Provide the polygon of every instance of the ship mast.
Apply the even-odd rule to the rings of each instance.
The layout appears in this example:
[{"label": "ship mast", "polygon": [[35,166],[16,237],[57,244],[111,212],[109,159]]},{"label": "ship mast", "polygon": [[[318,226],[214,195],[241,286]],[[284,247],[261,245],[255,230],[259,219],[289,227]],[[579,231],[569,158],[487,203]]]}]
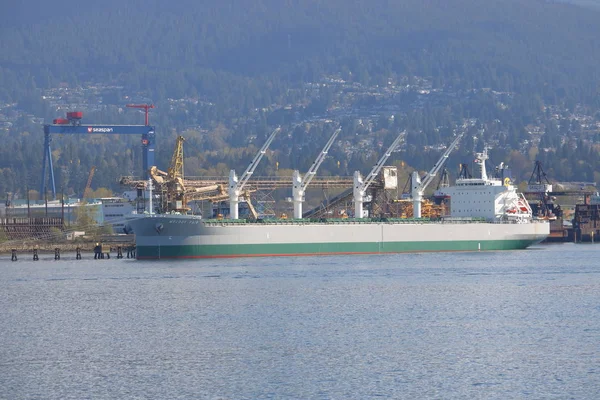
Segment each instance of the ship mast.
[{"label": "ship mast", "polygon": [[476,153],[476,162],[478,165],[480,169],[480,175],[482,180],[486,181],[488,180],[486,168],[486,160],[488,159],[487,146],[483,151],[482,153]]}]

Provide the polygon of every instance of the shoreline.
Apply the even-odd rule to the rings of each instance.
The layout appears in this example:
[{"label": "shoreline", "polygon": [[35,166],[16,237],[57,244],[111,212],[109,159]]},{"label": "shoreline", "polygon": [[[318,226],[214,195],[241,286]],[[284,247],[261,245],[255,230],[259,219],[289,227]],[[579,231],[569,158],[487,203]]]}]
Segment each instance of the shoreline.
[{"label": "shoreline", "polygon": [[[14,249],[18,253],[16,254],[33,253],[36,249],[39,254],[52,253],[53,255],[57,247],[61,253],[66,252],[76,252],[78,248],[83,253],[94,252],[94,248],[97,242],[92,241],[86,242],[73,243],[57,242],[53,243],[43,242],[30,242],[12,243],[8,244],[4,243],[0,244],[0,255],[10,255]],[[135,246],[135,242],[114,243],[116,242],[106,242],[102,244],[105,249],[110,247],[110,252],[116,252],[118,247],[121,247],[123,252],[126,252],[128,248]]]}]

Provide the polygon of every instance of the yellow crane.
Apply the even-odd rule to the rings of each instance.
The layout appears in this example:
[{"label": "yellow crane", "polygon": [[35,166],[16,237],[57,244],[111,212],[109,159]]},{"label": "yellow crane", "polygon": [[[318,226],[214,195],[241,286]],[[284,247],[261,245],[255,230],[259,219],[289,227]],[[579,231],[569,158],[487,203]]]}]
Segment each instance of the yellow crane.
[{"label": "yellow crane", "polygon": [[166,172],[157,168],[156,166],[152,166],[149,171],[151,177],[155,185],[154,189],[162,193],[162,207],[165,212],[186,212],[188,211],[185,193],[185,187],[183,179],[183,143],[185,140],[183,136],[178,136],[175,147],[168,170]]},{"label": "yellow crane", "polygon": [[[152,166],[149,171],[152,179],[155,185],[155,189],[163,193],[163,198],[162,208],[167,212],[178,212],[185,213],[190,210],[187,205],[188,198],[197,200],[198,199],[216,201],[228,198],[226,187],[220,184],[209,185],[204,187],[196,187],[186,188],[184,181],[184,161],[183,144],[185,140],[183,136],[178,136],[169,167],[166,172],[157,168],[156,166]],[[247,200],[251,215],[256,220],[257,214],[250,200],[250,193],[255,190],[246,189],[243,193]]]},{"label": "yellow crane", "polygon": [[83,193],[83,199],[87,199],[90,190],[92,179],[94,175],[96,168],[95,166],[92,166],[89,173],[87,183]]},{"label": "yellow crane", "polygon": [[250,216],[250,218],[255,220],[258,219],[258,214],[251,201],[250,194],[250,190],[246,189],[243,194],[243,195],[245,199],[249,210]]},{"label": "yellow crane", "polygon": [[186,140],[181,135],[177,137],[176,142],[175,148],[172,156],[170,165],[168,169],[168,176],[171,181],[178,178],[183,178],[184,157],[183,154],[183,142]]},{"label": "yellow crane", "polygon": [[185,194],[185,186],[183,181],[184,175],[184,164],[183,143],[185,140],[183,136],[178,136],[176,142],[175,148],[172,156],[170,165],[167,172],[167,207],[169,211],[182,212],[186,212],[189,210]]}]

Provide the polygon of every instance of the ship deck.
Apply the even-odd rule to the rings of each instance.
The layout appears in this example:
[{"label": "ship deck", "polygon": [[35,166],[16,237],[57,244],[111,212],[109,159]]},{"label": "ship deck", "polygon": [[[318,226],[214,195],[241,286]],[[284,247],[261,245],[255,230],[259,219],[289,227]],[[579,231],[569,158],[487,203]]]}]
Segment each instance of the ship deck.
[{"label": "ship deck", "polygon": [[[338,219],[276,219],[252,220],[240,219],[236,220],[224,219],[205,219],[201,221],[206,225],[211,226],[244,225],[288,225],[327,224],[379,224],[383,223],[394,224],[441,224],[448,223],[457,224],[490,223],[484,218],[444,218],[440,219],[424,218],[364,218],[360,219],[348,218]],[[492,223],[507,224],[513,224],[517,221],[495,221]]]}]

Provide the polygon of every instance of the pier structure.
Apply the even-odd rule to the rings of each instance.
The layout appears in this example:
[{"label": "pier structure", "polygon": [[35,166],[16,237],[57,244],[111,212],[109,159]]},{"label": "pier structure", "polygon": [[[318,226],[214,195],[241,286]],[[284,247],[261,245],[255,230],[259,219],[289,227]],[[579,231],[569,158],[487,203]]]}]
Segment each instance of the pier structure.
[{"label": "pier structure", "polygon": [[64,223],[64,219],[56,217],[42,217],[38,218],[0,218],[0,233],[8,240],[39,239],[44,239],[56,234],[56,232],[63,231]]},{"label": "pier structure", "polygon": [[596,242],[600,240],[600,204],[577,204],[576,207],[573,222],[573,238],[575,242]]}]

